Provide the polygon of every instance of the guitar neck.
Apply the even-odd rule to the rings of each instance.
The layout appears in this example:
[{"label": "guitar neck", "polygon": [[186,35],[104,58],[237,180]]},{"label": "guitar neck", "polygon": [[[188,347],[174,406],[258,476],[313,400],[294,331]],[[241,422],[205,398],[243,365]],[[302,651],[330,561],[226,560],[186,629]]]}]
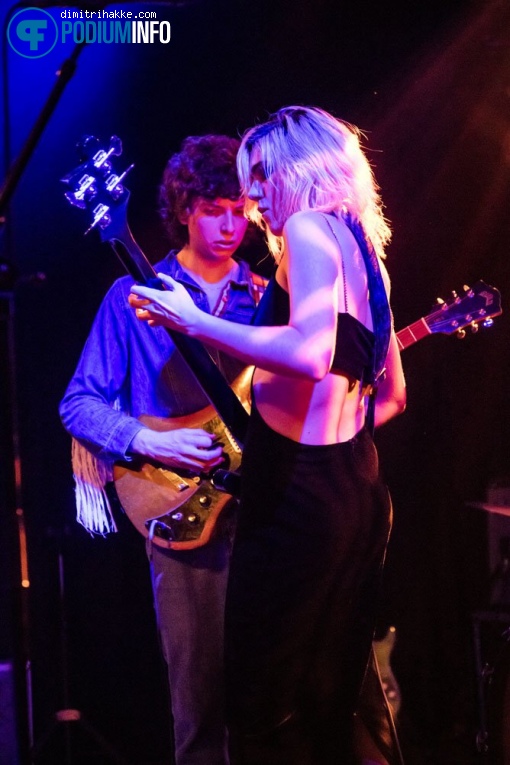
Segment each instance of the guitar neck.
[{"label": "guitar neck", "polygon": [[[204,392],[230,432],[242,448],[245,440],[249,417],[246,411],[209,354],[200,342],[169,328],[165,328]],[[134,239],[127,225],[120,234],[114,235],[108,240],[126,269],[137,282],[159,289],[165,289],[164,285],[158,277],[152,266]]]},{"label": "guitar neck", "polygon": [[430,329],[424,318],[421,319],[406,327],[396,333],[397,343],[400,350],[403,350],[431,333]]},{"label": "guitar neck", "polygon": [[137,282],[145,285],[156,286],[160,289],[164,289],[164,286],[158,278],[156,272],[135,240],[127,224],[119,235],[113,234],[108,240],[122,264],[127,271],[133,278]]}]

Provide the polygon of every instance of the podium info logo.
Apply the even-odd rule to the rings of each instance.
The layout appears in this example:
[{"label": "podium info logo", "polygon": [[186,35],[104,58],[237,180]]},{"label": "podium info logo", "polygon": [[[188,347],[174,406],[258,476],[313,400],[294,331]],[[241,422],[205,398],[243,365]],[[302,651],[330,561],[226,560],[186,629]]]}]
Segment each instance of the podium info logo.
[{"label": "podium info logo", "polygon": [[46,55],[54,48],[59,36],[59,32],[56,22],[48,12],[35,7],[30,7],[17,12],[10,21],[7,30],[7,36],[10,47],[17,53],[26,58],[40,58]]},{"label": "podium info logo", "polygon": [[131,11],[101,9],[96,11],[67,9],[60,11],[59,23],[45,10],[35,7],[30,7],[17,12],[10,21],[7,30],[7,36],[10,47],[17,53],[26,58],[41,58],[50,52],[59,41],[64,44],[71,41],[75,44],[112,44],[123,43],[134,44],[169,43],[171,38],[171,28],[169,20],[157,20],[156,11]]}]

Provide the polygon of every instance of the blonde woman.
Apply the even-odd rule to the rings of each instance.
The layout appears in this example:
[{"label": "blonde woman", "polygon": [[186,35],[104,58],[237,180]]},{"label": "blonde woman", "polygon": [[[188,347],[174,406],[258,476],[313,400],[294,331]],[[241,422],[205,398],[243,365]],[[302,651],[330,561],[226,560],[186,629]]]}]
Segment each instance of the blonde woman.
[{"label": "blonde woman", "polygon": [[251,327],[239,325],[199,311],[179,284],[163,275],[168,292],[136,287],[131,301],[141,319],[169,326],[257,366],[253,378],[253,410],[243,456],[241,509],[229,580],[226,617],[226,664],[232,762],[241,765],[348,765],[353,759],[352,720],[372,640],[378,585],[390,528],[391,503],[379,474],[377,454],[366,422],[367,400],[382,366],[387,369],[378,393],[374,424],[381,424],[405,408],[405,384],[386,299],[388,280],[381,259],[390,235],[370,165],[361,149],[358,130],[318,108],[286,107],[244,134],[238,156],[238,171],[249,217],[265,229],[278,265]]}]

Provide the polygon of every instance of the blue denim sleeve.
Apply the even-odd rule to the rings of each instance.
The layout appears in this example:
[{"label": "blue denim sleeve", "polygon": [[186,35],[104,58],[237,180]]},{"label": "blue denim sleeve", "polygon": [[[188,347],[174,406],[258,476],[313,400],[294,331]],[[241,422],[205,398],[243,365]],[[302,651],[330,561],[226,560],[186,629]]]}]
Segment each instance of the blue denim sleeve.
[{"label": "blue denim sleeve", "polygon": [[97,314],[74,375],[67,389],[59,409],[62,422],[67,431],[96,456],[111,459],[129,459],[127,452],[134,436],[143,427],[138,420],[126,413],[129,409],[129,332],[133,321],[132,310],[127,304],[128,280],[122,278],[114,284],[105,297]]}]

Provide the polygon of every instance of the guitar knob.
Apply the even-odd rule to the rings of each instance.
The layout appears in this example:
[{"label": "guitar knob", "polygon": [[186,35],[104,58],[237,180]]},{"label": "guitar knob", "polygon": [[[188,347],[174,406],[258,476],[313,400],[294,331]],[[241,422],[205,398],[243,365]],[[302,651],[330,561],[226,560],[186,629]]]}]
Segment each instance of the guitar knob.
[{"label": "guitar knob", "polygon": [[211,503],[211,499],[209,496],[205,495],[201,495],[199,498],[199,504],[203,507],[208,507]]},{"label": "guitar knob", "polygon": [[191,525],[197,525],[200,521],[198,514],[194,513],[190,513],[187,517],[187,522]]},{"label": "guitar knob", "polygon": [[171,516],[172,520],[176,521],[180,521],[179,522],[183,520],[183,513],[179,511],[177,511],[171,514]]}]

